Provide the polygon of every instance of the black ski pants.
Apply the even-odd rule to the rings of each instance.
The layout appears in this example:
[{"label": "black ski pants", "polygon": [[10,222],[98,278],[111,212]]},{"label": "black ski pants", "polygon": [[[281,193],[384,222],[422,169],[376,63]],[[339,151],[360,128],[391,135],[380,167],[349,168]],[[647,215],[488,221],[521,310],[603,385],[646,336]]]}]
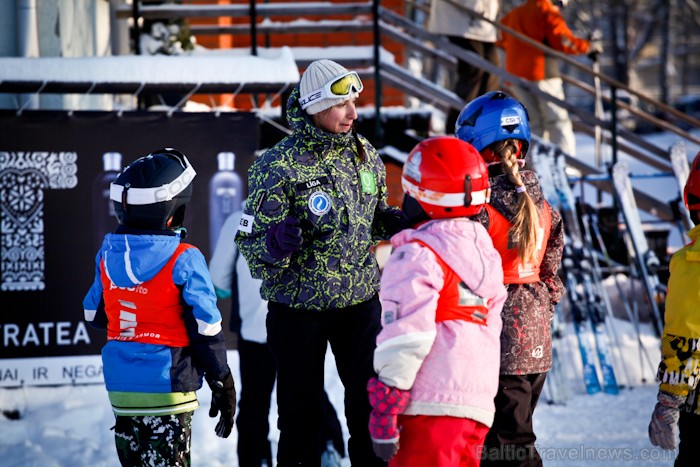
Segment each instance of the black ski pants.
[{"label": "black ski pants", "polygon": [[700,438],[700,415],[696,415],[692,413],[681,411],[679,420],[680,442],[678,450],[678,454],[673,467],[693,467],[698,465],[697,448],[697,443]]},{"label": "black ski pants", "polygon": [[535,447],[536,438],[533,428],[532,417],[544,385],[547,373],[523,375],[500,375],[498,391],[495,400],[495,415],[494,422],[487,435],[481,461],[481,466],[536,467],[542,466],[542,461]]},{"label": "black ski pants", "polygon": [[[236,423],[238,434],[237,452],[240,467],[260,467],[264,459],[270,467],[273,463],[269,438],[269,412],[272,393],[276,377],[276,371],[273,356],[267,344],[250,341],[239,338],[238,347],[242,387],[240,393]],[[330,439],[342,457],[345,453],[342,429],[335,410],[324,390],[320,400],[323,410],[317,450],[319,458],[326,447],[326,442]]]},{"label": "black ski pants", "polygon": [[171,467],[189,467],[191,463],[191,440],[193,411],[162,416],[117,416],[114,428],[115,443],[120,463],[124,467],[130,467],[148,465],[163,465]]},{"label": "black ski pants", "polygon": [[268,302],[267,328],[269,345],[272,351],[277,369],[278,426],[281,431],[277,457],[278,467],[300,466],[317,467],[320,463],[316,444],[322,412],[321,395],[324,389],[324,365],[327,345],[330,344],[341,381],[345,389],[344,398],[344,408],[349,433],[348,452],[352,466],[360,467],[387,466],[384,462],[374,455],[368,429],[370,407],[366,387],[368,380],[375,375],[373,367],[373,355],[376,344],[376,337],[381,328],[380,318],[381,308],[377,295],[368,301],[342,309],[332,309],[321,312],[296,309],[274,302]]}]

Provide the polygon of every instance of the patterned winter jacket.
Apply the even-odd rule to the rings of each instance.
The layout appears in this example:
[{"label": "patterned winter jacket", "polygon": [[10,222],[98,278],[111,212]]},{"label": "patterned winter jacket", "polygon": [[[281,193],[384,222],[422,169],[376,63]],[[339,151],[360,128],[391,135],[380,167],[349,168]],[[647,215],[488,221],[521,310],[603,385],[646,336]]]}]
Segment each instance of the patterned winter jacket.
[{"label": "patterned winter jacket", "polygon": [[[488,234],[480,224],[463,218],[430,221],[417,229],[407,229],[394,236],[391,241],[394,249],[383,270],[380,293],[383,329],[378,336],[374,357],[374,364],[380,380],[390,386],[410,391],[410,402],[404,414],[413,415],[441,415],[473,419],[491,427],[495,411],[494,400],[498,386],[501,312],[506,296],[499,256]],[[440,315],[440,299],[452,292],[444,289],[448,283],[459,284],[459,307],[484,299],[487,304],[485,324],[460,319],[436,320],[436,313]],[[438,258],[457,275],[457,279],[450,281]]]},{"label": "patterned winter jacket", "polygon": [[660,383],[660,389],[668,393],[687,397],[683,410],[700,415],[700,407],[698,407],[698,380],[700,373],[700,226],[696,226],[689,233],[692,242],[676,252],[671,259],[665,314],[665,323],[662,336],[662,360],[658,368],[657,379]]},{"label": "patterned winter jacket", "polygon": [[[576,36],[570,31],[558,7],[554,6],[550,0],[526,0],[526,2],[507,13],[499,22],[504,25],[534,40],[566,54],[577,55],[587,53],[590,47],[590,41]],[[505,69],[512,74],[531,81],[537,81],[560,76],[559,63],[556,57],[549,57],[541,50],[532,46],[504,31],[498,45],[505,50]]]},{"label": "patterned winter jacket", "polygon": [[164,415],[192,411],[198,406],[196,391],[201,387],[204,372],[219,380],[229,372],[220,313],[216,305],[216,297],[204,257],[196,247],[182,244],[179,236],[169,230],[152,234],[138,233],[120,226],[115,234],[107,234],[97,255],[95,278],[83,301],[85,320],[94,327],[108,330],[108,339],[102,350],[104,378],[115,415]]},{"label": "patterned winter jacket", "polygon": [[[558,273],[563,251],[564,239],[563,224],[560,214],[545,201],[540,185],[535,173],[529,170],[524,170],[520,172],[528,193],[539,209],[549,209],[552,223],[549,238],[545,239],[545,253],[539,269],[540,281],[526,284],[507,284],[508,297],[502,311],[503,331],[501,335],[501,374],[514,374],[519,375],[541,373],[551,369],[551,321],[553,317],[554,305],[560,300],[564,289]],[[517,211],[518,201],[514,185],[500,172],[500,165],[491,165],[489,169],[492,192],[490,204],[511,223]],[[484,211],[476,217],[488,230],[490,220],[488,212]]]},{"label": "patterned winter jacket", "polygon": [[[353,130],[344,134],[335,134],[324,131],[314,125],[298,103],[299,89],[297,85],[288,101],[287,119],[294,131],[255,161],[248,173],[249,193],[248,202],[235,241],[248,263],[253,277],[262,279],[261,294],[264,299],[284,304],[294,308],[318,311],[346,307],[368,300],[378,292],[380,276],[377,262],[370,249],[376,242],[389,238],[391,233],[384,225],[385,214],[399,211],[387,204],[386,169],[378,154],[368,141]],[[303,243],[299,251],[284,259],[276,259],[268,252],[265,239],[268,229],[291,215],[301,220]],[[362,144],[364,155],[363,161],[358,153],[358,144]]]}]

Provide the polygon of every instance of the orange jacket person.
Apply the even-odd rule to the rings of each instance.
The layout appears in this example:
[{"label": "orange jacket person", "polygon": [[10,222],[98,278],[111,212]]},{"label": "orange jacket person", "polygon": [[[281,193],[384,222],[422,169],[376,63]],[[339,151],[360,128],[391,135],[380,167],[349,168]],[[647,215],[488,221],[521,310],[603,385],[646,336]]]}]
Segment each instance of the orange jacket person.
[{"label": "orange jacket person", "polygon": [[[501,24],[534,40],[560,52],[572,55],[589,54],[600,51],[597,45],[591,46],[591,41],[575,36],[567,25],[559,8],[549,0],[529,0],[507,13],[501,20]],[[542,91],[563,101],[565,96],[557,58],[545,55],[544,51],[503,30],[498,45],[505,50],[505,69],[510,73],[532,82]],[[530,119],[531,131],[558,146],[567,154],[575,156],[575,140],[572,124],[567,110],[541,98],[527,90],[519,87],[511,90],[527,109]],[[565,5],[567,1],[556,2]]]}]

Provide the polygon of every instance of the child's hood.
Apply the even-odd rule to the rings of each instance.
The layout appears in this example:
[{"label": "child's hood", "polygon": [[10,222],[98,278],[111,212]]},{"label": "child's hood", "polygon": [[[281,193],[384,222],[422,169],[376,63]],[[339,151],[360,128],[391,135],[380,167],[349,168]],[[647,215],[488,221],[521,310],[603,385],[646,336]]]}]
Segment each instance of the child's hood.
[{"label": "child's hood", "polygon": [[101,251],[107,274],[112,283],[119,287],[132,287],[152,279],[165,265],[175,251],[180,242],[179,236],[157,235],[109,234],[104,239]]},{"label": "child's hood", "polygon": [[453,218],[455,219],[435,220],[425,223],[417,229],[407,229],[393,236],[391,240],[394,249],[406,243],[418,241],[424,243],[446,263],[472,291],[482,296],[490,296],[494,287],[503,287],[503,276],[501,260],[500,256],[493,246],[493,242],[485,229],[481,224],[465,218]]}]

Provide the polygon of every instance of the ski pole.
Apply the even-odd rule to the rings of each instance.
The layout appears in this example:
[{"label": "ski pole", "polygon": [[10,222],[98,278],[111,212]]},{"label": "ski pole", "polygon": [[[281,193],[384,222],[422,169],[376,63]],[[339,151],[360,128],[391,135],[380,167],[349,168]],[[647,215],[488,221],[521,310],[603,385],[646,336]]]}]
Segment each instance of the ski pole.
[{"label": "ski pole", "polygon": [[[642,342],[638,319],[635,318],[634,313],[631,309],[626,299],[626,295],[618,278],[617,273],[613,271],[612,275],[613,275],[614,282],[627,316],[635,330],[640,355],[640,369],[642,376],[642,382],[646,382],[643,376],[644,370],[644,358],[645,356],[653,372],[654,368],[648,353]],[[591,222],[590,225],[592,228],[598,244],[605,259],[609,263],[613,262],[608,251],[599,228],[596,216],[596,222]]]},{"label": "ski pole", "polygon": [[[631,387],[632,384],[624,360],[621,356],[621,346],[617,328],[614,322],[614,315],[609,295],[603,284],[603,276],[600,264],[598,258],[595,254],[590,254],[593,267],[594,282],[596,282],[601,290],[600,294],[603,299],[607,317],[607,322],[610,325],[605,327],[612,336],[617,348],[617,361],[622,363],[617,365],[622,367],[626,382]],[[584,227],[584,237],[590,251],[593,252],[593,241],[591,233],[591,225],[593,221],[591,213],[586,207],[585,202],[581,207],[586,216],[583,223]],[[613,274],[614,279],[617,280],[616,273]],[[605,248],[604,244],[601,249]]]}]

